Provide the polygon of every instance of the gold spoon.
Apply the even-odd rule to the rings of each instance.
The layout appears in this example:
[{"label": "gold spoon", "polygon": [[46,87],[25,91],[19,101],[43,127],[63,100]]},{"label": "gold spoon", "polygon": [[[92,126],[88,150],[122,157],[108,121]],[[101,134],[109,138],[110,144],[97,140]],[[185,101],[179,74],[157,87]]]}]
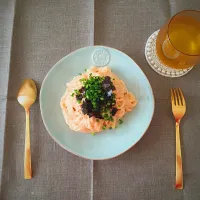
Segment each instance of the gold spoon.
[{"label": "gold spoon", "polygon": [[31,106],[35,101],[37,96],[37,90],[35,82],[31,79],[25,79],[22,83],[22,84],[19,90],[17,97],[18,102],[24,107],[26,114],[26,122],[25,141],[25,146],[24,165],[24,178],[27,179],[31,179],[32,177],[31,160],[30,141],[30,135],[29,114],[29,110]]}]

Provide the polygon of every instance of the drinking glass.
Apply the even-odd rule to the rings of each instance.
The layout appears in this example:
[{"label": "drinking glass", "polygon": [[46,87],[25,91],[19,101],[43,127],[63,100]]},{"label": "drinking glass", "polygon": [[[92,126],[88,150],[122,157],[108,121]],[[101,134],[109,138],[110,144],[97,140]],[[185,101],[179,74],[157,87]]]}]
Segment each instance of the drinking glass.
[{"label": "drinking glass", "polygon": [[185,69],[191,67],[200,62],[200,11],[190,10],[185,10],[180,12],[171,18],[168,23],[163,26],[160,30],[157,36],[156,43],[156,53],[158,58],[161,63],[168,67],[176,69]]}]

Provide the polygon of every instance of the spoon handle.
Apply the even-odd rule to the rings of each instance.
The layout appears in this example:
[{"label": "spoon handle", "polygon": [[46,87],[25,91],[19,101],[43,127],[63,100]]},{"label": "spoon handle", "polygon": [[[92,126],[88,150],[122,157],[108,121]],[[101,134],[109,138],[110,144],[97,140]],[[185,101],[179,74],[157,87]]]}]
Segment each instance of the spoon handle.
[{"label": "spoon handle", "polygon": [[28,109],[24,110],[26,111],[26,123],[25,140],[25,147],[24,164],[24,178],[27,179],[31,179],[32,177],[31,161],[31,157],[30,142],[30,122],[29,111]]}]

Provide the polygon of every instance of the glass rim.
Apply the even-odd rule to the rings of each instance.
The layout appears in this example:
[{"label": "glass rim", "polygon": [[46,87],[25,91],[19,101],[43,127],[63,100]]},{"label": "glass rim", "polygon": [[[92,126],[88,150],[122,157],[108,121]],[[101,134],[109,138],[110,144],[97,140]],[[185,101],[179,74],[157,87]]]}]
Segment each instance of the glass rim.
[{"label": "glass rim", "polygon": [[172,42],[169,35],[169,27],[173,19],[178,15],[185,12],[189,11],[196,12],[200,14],[200,11],[198,10],[193,10],[187,9],[189,10],[184,10],[177,13],[169,20],[167,27],[167,36],[172,46],[179,52],[185,55],[190,56],[200,56],[200,52],[199,54],[193,54],[193,55],[185,53],[176,48]]}]

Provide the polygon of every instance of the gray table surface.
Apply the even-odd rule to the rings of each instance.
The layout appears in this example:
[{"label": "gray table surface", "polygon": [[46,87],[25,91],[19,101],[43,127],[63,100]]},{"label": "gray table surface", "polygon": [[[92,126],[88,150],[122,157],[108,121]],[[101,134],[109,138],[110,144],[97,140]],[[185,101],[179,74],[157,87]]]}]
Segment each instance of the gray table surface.
[{"label": "gray table surface", "polygon": [[[173,14],[184,9],[200,9],[200,0],[194,0],[81,0],[0,0],[0,7],[0,171],[1,191],[0,200],[27,200],[31,199],[46,200],[66,199],[99,200],[200,200],[200,194],[200,102],[200,66],[195,67],[189,74],[181,78],[173,79],[162,77],[150,69],[145,59],[144,52],[145,42],[150,34],[161,27]],[[31,127],[32,165],[34,172],[34,178],[29,181],[23,180],[23,164],[25,117],[24,111],[15,99],[19,85],[24,78],[31,77],[36,81],[39,89],[45,76],[51,67],[61,58],[77,48],[96,44],[110,46],[122,50],[136,61],[147,76],[153,88],[156,101],[155,113],[151,125],[142,140],[134,146],[131,150],[116,158],[104,161],[90,161],[77,157],[66,151],[56,144],[47,133],[42,121],[38,102],[35,103],[31,110]],[[181,127],[181,131],[184,177],[184,191],[178,191],[174,190],[175,172],[175,143],[174,122],[170,108],[169,87],[181,87],[184,92],[187,102],[187,114],[184,119]]]}]

